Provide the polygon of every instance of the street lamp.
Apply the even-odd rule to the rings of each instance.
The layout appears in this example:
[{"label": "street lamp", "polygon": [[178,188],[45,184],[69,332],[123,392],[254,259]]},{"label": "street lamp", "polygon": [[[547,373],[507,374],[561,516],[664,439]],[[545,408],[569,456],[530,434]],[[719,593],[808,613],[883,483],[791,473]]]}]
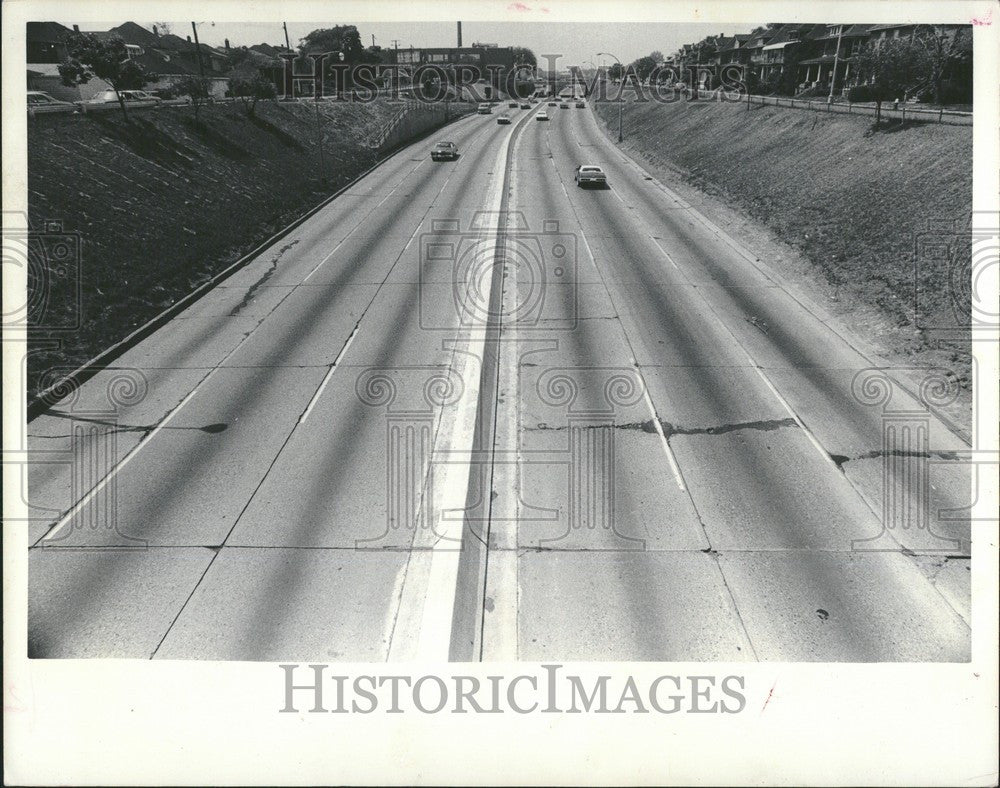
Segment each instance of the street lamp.
[{"label": "street lamp", "polygon": [[618,141],[620,144],[623,140],[622,124],[623,116],[623,101],[624,79],[624,69],[619,58],[610,53],[599,52],[596,56],[607,56],[612,58],[619,64],[621,73],[619,87],[619,118]]}]

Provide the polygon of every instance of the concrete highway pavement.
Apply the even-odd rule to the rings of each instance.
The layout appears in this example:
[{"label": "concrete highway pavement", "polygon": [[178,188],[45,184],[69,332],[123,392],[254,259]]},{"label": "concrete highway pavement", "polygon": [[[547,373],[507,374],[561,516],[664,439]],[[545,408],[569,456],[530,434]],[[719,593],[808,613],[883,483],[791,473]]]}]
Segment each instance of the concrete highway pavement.
[{"label": "concrete highway pavement", "polygon": [[[898,384],[825,314],[608,142],[589,110],[551,110],[548,124],[512,111],[514,126],[497,126],[495,116],[464,118],[436,136],[457,141],[463,155],[454,163],[431,163],[426,141],[403,150],[28,426],[30,446],[41,457],[30,476],[29,646],[33,656],[281,660],[516,659],[956,661],[969,659],[969,530],[961,519],[917,528],[912,513],[967,506],[970,480],[954,457],[967,447],[926,405],[927,395]],[[914,462],[928,457],[924,443],[886,444],[887,415],[900,436],[927,441],[939,462],[929,488],[912,482]],[[612,188],[580,191],[571,174],[580,162],[604,166]],[[879,396],[890,386],[892,411]]]}]

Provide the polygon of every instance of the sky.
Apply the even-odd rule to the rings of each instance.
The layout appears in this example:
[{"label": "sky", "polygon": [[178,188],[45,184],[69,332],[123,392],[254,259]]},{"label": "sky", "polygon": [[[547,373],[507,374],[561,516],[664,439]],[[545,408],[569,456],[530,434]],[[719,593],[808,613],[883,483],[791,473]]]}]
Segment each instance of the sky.
[{"label": "sky", "polygon": [[[560,54],[557,68],[584,64],[586,60],[601,66],[597,52],[610,52],[626,63],[657,50],[668,56],[685,43],[692,43],[708,35],[750,32],[754,25],[648,23],[636,24],[545,22],[507,22],[463,21],[463,44],[467,46],[475,42],[495,43],[501,46],[524,46],[534,51],[543,66],[542,54]],[[395,38],[399,47],[440,47],[456,45],[456,22],[363,22],[333,19],[317,23],[288,22],[288,33],[292,46],[313,29],[347,23],[357,25],[364,45],[371,45],[373,34],[377,45],[390,48]],[[233,46],[263,43],[284,44],[284,34],[280,20],[270,24],[203,21],[197,25],[200,42],[221,47],[227,37]],[[184,37],[191,34],[191,22],[171,22],[172,33]],[[152,20],[133,18],[136,23],[151,29]],[[125,20],[108,22],[103,29],[113,27]],[[603,63],[610,66],[615,60],[605,57]]]}]

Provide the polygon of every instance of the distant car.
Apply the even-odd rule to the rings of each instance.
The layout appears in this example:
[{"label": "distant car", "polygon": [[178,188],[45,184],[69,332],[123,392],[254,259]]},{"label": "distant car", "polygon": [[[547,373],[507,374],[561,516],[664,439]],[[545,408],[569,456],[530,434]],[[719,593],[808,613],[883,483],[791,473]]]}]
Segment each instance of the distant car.
[{"label": "distant car", "polygon": [[[121,98],[128,107],[155,107],[163,103],[161,99],[145,91],[137,90],[120,90]],[[86,106],[118,104],[118,97],[114,90],[105,90],[97,93],[90,99],[75,103],[79,106]]]},{"label": "distant car", "polygon": [[510,125],[511,121],[510,117],[506,114],[501,114],[497,119],[497,125]]},{"label": "distant car", "polygon": [[508,108],[510,108],[514,109],[518,108],[518,102],[514,101],[510,101],[509,103],[508,101]]},{"label": "distant car", "polygon": [[577,108],[585,108],[586,106],[585,102],[582,100],[577,100],[575,104],[576,109]]},{"label": "distant car", "polygon": [[536,121],[548,121],[549,119],[547,112],[543,110],[536,115]]},{"label": "distant car", "polygon": [[28,91],[26,95],[28,113],[32,115],[38,114],[57,113],[72,113],[78,111],[74,103],[58,100],[46,93],[38,91]]},{"label": "distant car", "polygon": [[479,104],[477,110],[478,114],[492,114],[492,108],[490,104],[485,102]]},{"label": "distant car", "polygon": [[567,109],[569,108],[569,104],[564,102],[560,104],[560,108],[563,109]]},{"label": "distant car", "polygon": [[606,175],[600,167],[595,165],[580,165],[576,168],[574,178],[578,187],[584,187],[590,185],[601,187],[607,187],[607,179]]},{"label": "distant car", "polygon": [[457,159],[459,154],[457,145],[453,142],[449,141],[440,141],[432,148],[431,155],[432,161],[453,160]]},{"label": "distant car", "polygon": [[557,106],[557,102],[553,101],[549,101],[548,104],[548,106],[552,107],[556,107]]},{"label": "distant car", "polygon": [[522,102],[520,105],[520,109],[530,109],[531,105],[530,103],[526,102]]}]

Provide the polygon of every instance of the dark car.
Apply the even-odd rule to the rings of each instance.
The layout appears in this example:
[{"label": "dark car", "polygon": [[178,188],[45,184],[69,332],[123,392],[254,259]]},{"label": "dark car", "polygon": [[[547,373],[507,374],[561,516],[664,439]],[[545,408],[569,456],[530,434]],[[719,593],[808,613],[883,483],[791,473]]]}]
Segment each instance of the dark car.
[{"label": "dark car", "polygon": [[458,158],[458,149],[456,143],[449,141],[440,141],[432,148],[431,155],[432,160],[436,161],[445,160],[453,160]]},{"label": "dark car", "polygon": [[510,125],[511,121],[510,117],[506,114],[500,114],[497,119],[497,125]]}]

